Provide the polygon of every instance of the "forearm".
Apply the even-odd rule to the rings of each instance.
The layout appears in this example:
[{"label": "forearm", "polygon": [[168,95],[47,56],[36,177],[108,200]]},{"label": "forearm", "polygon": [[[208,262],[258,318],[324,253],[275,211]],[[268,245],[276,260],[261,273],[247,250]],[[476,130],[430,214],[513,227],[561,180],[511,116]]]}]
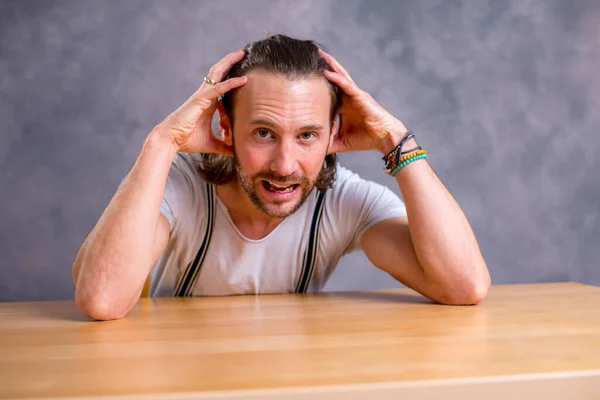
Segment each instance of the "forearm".
[{"label": "forearm", "polygon": [[[396,175],[396,180],[403,196],[407,211],[411,236],[417,257],[423,269],[424,279],[445,302],[454,303],[475,303],[484,296],[490,282],[489,274],[474,234],[466,217],[458,204],[431,168],[427,160],[418,160],[400,169]],[[412,140],[405,145],[406,149],[416,146],[416,142]],[[400,141],[394,140],[396,144]]]},{"label": "forearm", "polygon": [[96,224],[80,248],[73,265],[73,277],[76,287],[76,301],[84,306],[94,302],[96,308],[115,310],[129,308],[142,287],[151,266],[162,197],[171,163],[176,153],[174,146],[163,136],[150,134],[131,170],[120,186]]}]

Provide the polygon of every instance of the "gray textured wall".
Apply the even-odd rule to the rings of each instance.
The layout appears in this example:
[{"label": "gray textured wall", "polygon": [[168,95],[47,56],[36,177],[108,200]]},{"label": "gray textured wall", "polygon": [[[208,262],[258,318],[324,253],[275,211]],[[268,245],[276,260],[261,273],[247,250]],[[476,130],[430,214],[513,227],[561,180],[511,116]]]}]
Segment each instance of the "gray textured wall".
[{"label": "gray textured wall", "polygon": [[[147,132],[194,91],[209,67],[224,54],[266,34],[280,32],[321,42],[348,68],[359,85],[412,128],[431,155],[430,163],[462,206],[474,227],[495,283],[575,280],[600,285],[599,153],[600,97],[600,1],[537,1],[357,1],[128,1],[1,1],[0,10],[0,300],[72,299],[71,265],[76,250],[101,213],[133,161]],[[327,288],[331,289],[391,287],[398,284],[371,266],[363,255],[357,254],[343,259]],[[341,157],[349,167],[398,191],[393,180],[383,174],[377,153],[355,153]]]}]

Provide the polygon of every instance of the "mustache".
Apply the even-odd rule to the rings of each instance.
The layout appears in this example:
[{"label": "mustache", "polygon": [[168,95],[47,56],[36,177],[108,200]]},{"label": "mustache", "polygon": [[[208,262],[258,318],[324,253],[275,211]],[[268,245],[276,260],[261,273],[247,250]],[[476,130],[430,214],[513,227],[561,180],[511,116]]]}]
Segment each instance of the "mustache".
[{"label": "mustache", "polygon": [[304,183],[308,181],[307,177],[299,174],[294,174],[286,176],[282,176],[271,172],[260,172],[262,173],[255,174],[253,178],[256,180],[267,180],[274,183],[282,184],[289,184]]}]

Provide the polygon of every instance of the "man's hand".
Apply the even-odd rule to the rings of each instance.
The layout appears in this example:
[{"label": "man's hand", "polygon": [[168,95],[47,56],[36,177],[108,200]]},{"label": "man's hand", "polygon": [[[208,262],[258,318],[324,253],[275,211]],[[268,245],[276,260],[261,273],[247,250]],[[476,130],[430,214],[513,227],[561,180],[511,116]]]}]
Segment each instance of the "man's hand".
[{"label": "man's hand", "polygon": [[[475,304],[483,300],[490,285],[490,276],[473,232],[464,214],[452,196],[426,162],[421,161],[404,168],[395,176],[407,208],[407,216],[388,219],[375,224],[364,233],[361,244],[367,256],[374,264],[411,288],[438,302],[446,304]],[[340,127],[338,134],[328,152],[338,152],[358,150],[378,149],[385,154],[397,146],[407,130],[403,123],[390,114],[367,93],[358,88],[346,70],[330,55],[321,51],[321,55],[327,62],[333,72],[325,72],[325,76],[332,82],[338,85],[343,92]],[[416,144],[414,138],[407,142],[408,148]]]},{"label": "man's hand", "polygon": [[222,82],[233,65],[243,59],[245,55],[244,50],[239,50],[227,55],[212,67],[207,76],[219,83],[214,86],[204,81],[199,89],[181,106],[154,128],[155,133],[168,135],[175,145],[178,151],[192,153],[215,153],[232,156],[232,149],[214,135],[211,128],[212,118],[216,110],[218,97],[230,90],[244,85],[247,81],[246,76],[229,79]]},{"label": "man's hand", "polygon": [[403,123],[392,115],[373,99],[371,95],[358,87],[344,67],[332,56],[320,49],[319,54],[326,60],[332,71],[325,71],[326,78],[337,85],[342,91],[342,106],[340,114],[340,127],[332,145],[327,152],[329,153],[379,149],[384,153],[390,150],[384,149],[385,139],[389,139],[390,134],[402,136],[408,131]]}]

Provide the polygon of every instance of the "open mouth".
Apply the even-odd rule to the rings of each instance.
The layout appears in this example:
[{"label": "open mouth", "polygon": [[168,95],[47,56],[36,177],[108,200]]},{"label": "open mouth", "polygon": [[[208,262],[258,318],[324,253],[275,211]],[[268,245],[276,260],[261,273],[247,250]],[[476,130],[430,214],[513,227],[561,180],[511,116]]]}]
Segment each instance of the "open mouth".
[{"label": "open mouth", "polygon": [[286,185],[284,184],[277,184],[263,180],[262,183],[266,190],[273,193],[284,194],[293,192],[299,185],[297,184]]}]

